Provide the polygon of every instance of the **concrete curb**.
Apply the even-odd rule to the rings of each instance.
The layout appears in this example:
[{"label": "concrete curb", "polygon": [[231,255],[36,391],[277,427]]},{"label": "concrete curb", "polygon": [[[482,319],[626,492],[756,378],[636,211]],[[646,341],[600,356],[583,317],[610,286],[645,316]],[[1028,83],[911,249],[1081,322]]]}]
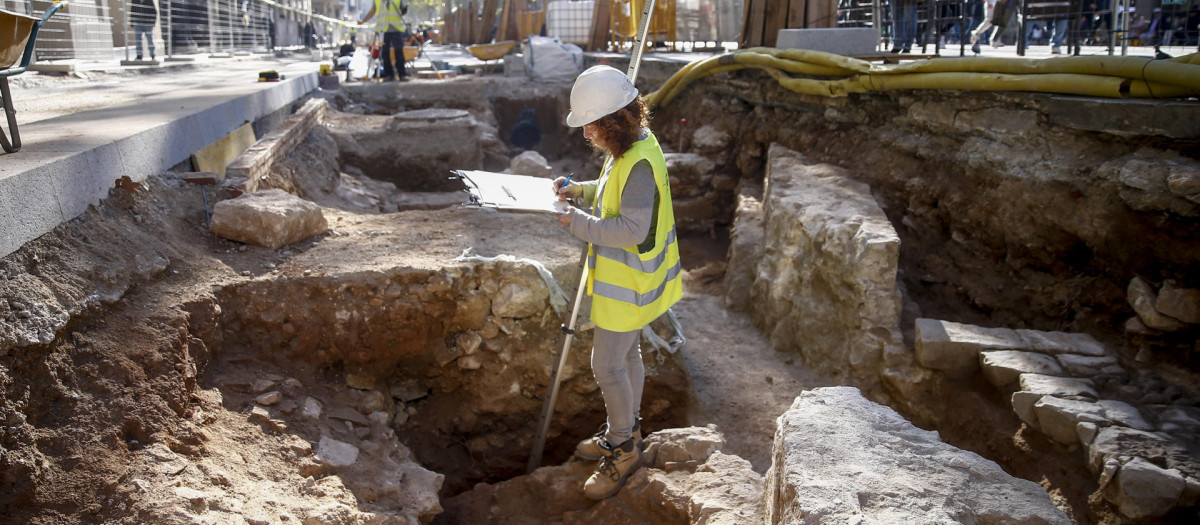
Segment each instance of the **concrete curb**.
[{"label": "concrete curb", "polygon": [[[21,158],[4,158],[8,169],[0,169],[0,224],[4,225],[0,245],[0,257],[6,256],[61,224],[78,216],[105,197],[118,179],[125,177],[138,181],[165,171],[189,158],[191,154],[244,124],[275,112],[314,90],[318,84],[317,73],[290,73],[285,81],[258,88],[249,93],[223,100],[167,121],[131,117],[122,123],[119,114],[94,120],[111,124],[111,128],[100,133],[85,134],[76,129],[51,142],[34,143],[23,133],[27,146],[21,153]],[[52,120],[65,129],[80,125],[68,116]]]}]

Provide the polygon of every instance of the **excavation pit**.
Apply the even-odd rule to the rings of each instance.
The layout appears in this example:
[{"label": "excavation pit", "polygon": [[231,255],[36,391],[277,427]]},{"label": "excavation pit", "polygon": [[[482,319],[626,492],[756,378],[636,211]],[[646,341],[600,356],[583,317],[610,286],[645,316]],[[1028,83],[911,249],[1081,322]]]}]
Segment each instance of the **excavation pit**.
[{"label": "excavation pit", "polygon": [[[257,189],[279,188],[321,205],[329,230],[278,250],[219,239],[204,229],[205,199],[232,199],[227,186],[206,193],[168,173],[117,191],[89,214],[4,260],[4,415],[4,481],[17,488],[4,503],[32,518],[50,513],[87,521],[187,523],[210,518],[272,523],[279,517],[328,523],[384,517],[419,522],[568,521],[620,515],[634,522],[690,523],[699,498],[709,473],[718,487],[767,487],[776,421],[802,393],[848,384],[952,445],[992,459],[1009,475],[1041,484],[1073,523],[1123,523],[1149,506],[1131,507],[1117,486],[1097,487],[1109,459],[1138,473],[1175,470],[1195,481],[1195,369],[1194,326],[1174,331],[1129,329],[1131,278],[1142,275],[1154,291],[1197,288],[1196,204],[1181,187],[1197,172],[1196,137],[1163,135],[1151,124],[1160,108],[1112,105],[1113,122],[1147,122],[1143,129],[1072,122],[1070,108],[1095,102],[1021,94],[901,93],[825,99],[787,93],[757,74],[706,79],[657,112],[652,125],[668,151],[688,293],[676,308],[689,343],[677,353],[642,344],[648,375],[642,413],[660,459],[611,502],[584,502],[576,490],[592,466],[569,458],[574,445],[602,423],[604,408],[587,360],[591,334],[585,329],[572,351],[540,472],[523,476],[563,318],[534,259],[571,295],[581,248],[549,215],[506,213],[461,206],[464,194],[448,176],[451,169],[505,170],[519,151],[507,139],[525,109],[536,108],[545,172],[593,178],[600,164],[577,133],[561,127],[568,87],[520,84],[503,78],[373,85],[326,95],[331,107],[297,150],[276,163]],[[873,249],[894,241],[863,242],[864,217],[895,233],[891,288],[859,277]],[[939,358],[931,325],[951,334],[986,326],[993,340],[1016,346]],[[854,352],[829,352],[833,323],[802,325],[815,319],[861,322],[870,308],[891,312],[892,321],[854,328]],[[1091,381],[1071,394],[1046,389],[1053,379],[1021,378],[1027,360],[1011,365],[1012,352],[1030,353],[1053,374]],[[1185,521],[1196,512],[1187,480],[1177,506],[1152,519]],[[1122,463],[1142,443],[1139,433],[1153,434],[1161,452]],[[1048,334],[1085,334],[1105,351],[1089,356],[1090,342],[1075,348]],[[670,455],[690,445],[721,450],[700,460]],[[829,290],[853,290],[867,306],[827,300]],[[1093,435],[1063,432],[1084,415]],[[716,430],[678,430],[713,423]]]}]

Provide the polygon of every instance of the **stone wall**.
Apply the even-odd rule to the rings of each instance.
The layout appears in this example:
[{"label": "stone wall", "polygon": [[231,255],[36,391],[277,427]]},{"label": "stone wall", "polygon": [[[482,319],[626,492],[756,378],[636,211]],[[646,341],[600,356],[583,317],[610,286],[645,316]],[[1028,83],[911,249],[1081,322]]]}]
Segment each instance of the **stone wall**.
[{"label": "stone wall", "polygon": [[[897,235],[865,184],[853,181],[838,167],[807,162],[803,155],[776,145],[770,149],[762,202],[762,238],[760,247],[736,241],[729,273],[753,275],[747,300],[757,325],[767,333],[775,349],[799,353],[809,368],[820,373],[853,378],[870,390],[876,385],[886,356],[904,352],[900,328],[900,294],[896,284],[900,245]],[[755,226],[750,220],[738,223],[740,237]],[[761,256],[742,255],[741,250],[761,250]],[[729,300],[734,303],[742,302],[735,288]]]}]

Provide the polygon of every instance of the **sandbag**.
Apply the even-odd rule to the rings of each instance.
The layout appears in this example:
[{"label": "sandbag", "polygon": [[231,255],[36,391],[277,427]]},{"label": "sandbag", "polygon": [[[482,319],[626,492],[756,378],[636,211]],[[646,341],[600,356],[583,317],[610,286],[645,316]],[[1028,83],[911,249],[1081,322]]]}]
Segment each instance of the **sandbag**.
[{"label": "sandbag", "polygon": [[525,67],[526,71],[533,80],[544,81],[572,81],[582,72],[583,60],[583,50],[574,44],[564,44],[558,38],[531,36],[522,42]]}]

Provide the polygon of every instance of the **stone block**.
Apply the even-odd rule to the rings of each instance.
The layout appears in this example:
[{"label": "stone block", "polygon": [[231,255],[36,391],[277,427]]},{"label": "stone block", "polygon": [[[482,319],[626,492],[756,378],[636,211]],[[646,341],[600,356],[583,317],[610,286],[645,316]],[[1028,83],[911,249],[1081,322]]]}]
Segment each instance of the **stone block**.
[{"label": "stone block", "polygon": [[[919,429],[888,407],[871,402],[853,387],[833,387],[804,391],[778,420],[771,469],[767,472],[766,524],[798,523],[960,523],[968,515],[980,523],[1067,524],[1070,520],[1052,504],[1044,489],[1033,482],[1008,475],[995,462],[941,442],[936,432]],[[863,520],[868,507],[869,502],[871,518]]]},{"label": "stone block", "polygon": [[1091,356],[1072,354],[1060,354],[1055,356],[1064,371],[1067,375],[1078,377],[1088,377],[1098,375],[1106,367],[1119,364],[1117,358],[1111,355],[1101,356]]},{"label": "stone block", "polygon": [[1001,387],[1016,383],[1022,373],[1030,373],[1055,376],[1063,376],[1063,369],[1053,357],[1041,353],[1007,350],[987,351],[980,353],[980,365],[984,375],[994,386]]},{"label": "stone block", "polygon": [[1032,392],[1044,395],[1051,395],[1061,397],[1077,396],[1095,399],[1099,397],[1091,380],[1085,379],[1056,377],[1037,374],[1022,374],[1019,379],[1020,386],[1022,391]]},{"label": "stone block", "polygon": [[779,30],[775,47],[781,49],[803,49],[819,51],[846,56],[875,54],[878,41],[878,35],[875,29],[864,27],[846,27],[844,28],[795,28]]},{"label": "stone block", "polygon": [[1086,446],[1091,444],[1099,431],[1099,427],[1095,423],[1083,421],[1076,423],[1076,435],[1079,442]]},{"label": "stone block", "polygon": [[218,202],[214,207],[209,228],[215,234],[224,238],[274,249],[300,241],[325,232],[329,227],[320,206],[279,189],[271,189],[264,191],[244,194],[235,198]]},{"label": "stone block", "polygon": [[1139,277],[1134,277],[1130,282],[1127,288],[1127,301],[1134,310],[1140,320],[1147,326],[1154,329],[1169,332],[1179,331],[1186,327],[1186,324],[1174,318],[1162,314],[1157,307],[1158,298],[1156,293],[1149,283]]},{"label": "stone block", "polygon": [[321,438],[318,445],[317,459],[327,465],[334,467],[343,467],[353,465],[357,460],[359,449],[351,444],[339,441],[326,436]]},{"label": "stone block", "polygon": [[1017,329],[1017,333],[1024,342],[1023,349],[1054,355],[1063,354],[1075,354],[1089,356],[1104,356],[1108,354],[1102,345],[1088,334],[1080,333],[1049,332],[1021,329]]},{"label": "stone block", "polygon": [[546,178],[554,178],[553,170],[544,157],[536,151],[528,150],[521,153],[512,159],[510,163],[510,171],[515,174]]},{"label": "stone block", "polygon": [[1103,408],[1091,402],[1063,399],[1048,395],[1040,398],[1033,406],[1039,430],[1055,441],[1067,445],[1077,443],[1079,438],[1075,428],[1080,414],[1087,413],[1102,416]]},{"label": "stone block", "polygon": [[1172,281],[1167,281],[1159,291],[1156,305],[1156,309],[1163,314],[1177,320],[1192,324],[1200,324],[1200,290],[1183,288],[1179,287]]},{"label": "stone block", "polygon": [[1154,426],[1144,419],[1140,411],[1136,408],[1124,402],[1115,400],[1100,400],[1096,404],[1103,409],[1103,417],[1115,424],[1144,431],[1151,431],[1155,430]]},{"label": "stone block", "polygon": [[1121,465],[1111,482],[1102,488],[1105,499],[1115,504],[1120,512],[1127,517],[1135,519],[1162,517],[1176,508],[1184,492],[1186,485],[1184,478],[1178,470],[1161,468],[1140,457],[1135,457]]},{"label": "stone block", "polygon": [[1011,403],[1014,411],[1022,421],[1034,428],[1038,428],[1038,424],[1034,406],[1037,402],[1044,394],[1032,392],[1019,391],[1013,393],[1011,397]]},{"label": "stone block", "polygon": [[980,360],[979,353],[986,350],[1019,350],[1024,348],[1023,341],[1014,330],[1003,328],[987,328],[945,321],[924,318],[916,320],[916,354],[918,362],[924,367],[941,370],[954,377],[965,377],[978,370]]},{"label": "stone block", "polygon": [[750,309],[750,293],[757,271],[757,266],[763,250],[762,202],[744,189],[739,192],[733,227],[730,233],[729,257],[725,274],[725,305],[735,310],[744,311]]}]

